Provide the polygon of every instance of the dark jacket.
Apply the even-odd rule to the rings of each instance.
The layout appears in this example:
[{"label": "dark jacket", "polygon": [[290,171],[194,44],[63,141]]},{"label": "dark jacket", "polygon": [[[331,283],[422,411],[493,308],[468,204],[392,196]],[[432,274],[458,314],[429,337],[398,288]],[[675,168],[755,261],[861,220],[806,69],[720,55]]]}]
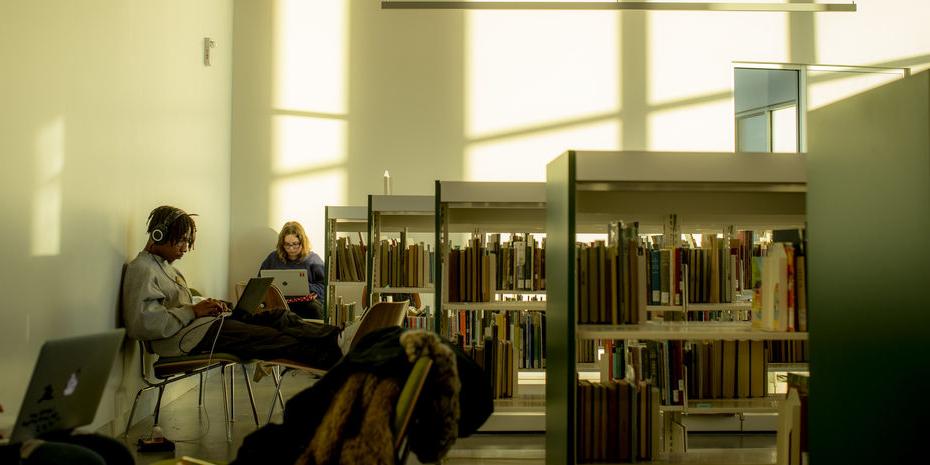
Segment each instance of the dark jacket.
[{"label": "dark jacket", "polygon": [[[378,330],[364,337],[355,348],[314,385],[300,392],[287,402],[284,414],[284,424],[268,424],[245,438],[232,465],[292,465],[307,446],[328,408],[335,394],[351,374],[361,372],[372,373],[382,377],[395,377],[402,383],[408,376],[411,368],[398,337],[406,330],[396,327]],[[460,416],[458,424],[459,437],[469,436],[483,424],[493,411],[492,388],[490,382],[478,365],[459,349],[451,344],[446,343],[455,353],[459,378],[461,385],[459,397]],[[431,388],[428,380],[423,392],[429,392]],[[419,413],[419,406],[414,415],[414,422]]]}]

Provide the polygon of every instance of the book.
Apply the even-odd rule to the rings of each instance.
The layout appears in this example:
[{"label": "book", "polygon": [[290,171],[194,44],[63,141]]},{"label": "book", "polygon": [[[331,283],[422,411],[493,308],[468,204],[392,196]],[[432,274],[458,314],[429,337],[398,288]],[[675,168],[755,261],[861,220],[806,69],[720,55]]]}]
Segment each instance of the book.
[{"label": "book", "polygon": [[742,340],[737,342],[738,346],[737,351],[737,388],[736,397],[741,398],[749,398],[751,394],[750,389],[751,372],[750,341]]},{"label": "book", "polygon": [[736,372],[737,356],[736,341],[728,340],[723,342],[722,367],[722,397],[726,399],[731,399],[735,397],[736,391]]}]

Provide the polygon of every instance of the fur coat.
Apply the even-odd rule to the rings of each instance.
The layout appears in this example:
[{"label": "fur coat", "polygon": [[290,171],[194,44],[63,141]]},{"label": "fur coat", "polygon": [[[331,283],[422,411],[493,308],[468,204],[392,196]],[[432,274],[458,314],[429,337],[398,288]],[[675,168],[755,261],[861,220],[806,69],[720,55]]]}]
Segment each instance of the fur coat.
[{"label": "fur coat", "polygon": [[[298,460],[298,465],[340,465],[363,464],[392,465],[396,461],[395,436],[392,430],[396,404],[405,380],[366,372],[351,374],[336,393],[312,439]],[[454,443],[458,433],[460,383],[457,372],[455,355],[435,334],[424,331],[407,331],[399,339],[408,360],[411,364],[422,356],[430,357],[433,361],[426,383],[417,401],[408,429],[408,445],[421,462],[435,462],[442,458]]]}]

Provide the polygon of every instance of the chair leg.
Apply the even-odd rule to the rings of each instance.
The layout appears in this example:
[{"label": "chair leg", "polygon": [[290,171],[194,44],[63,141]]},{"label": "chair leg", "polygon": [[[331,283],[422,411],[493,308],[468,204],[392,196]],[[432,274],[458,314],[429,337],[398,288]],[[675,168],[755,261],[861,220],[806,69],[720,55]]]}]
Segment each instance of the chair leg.
[{"label": "chair leg", "polygon": [[132,422],[137,405],[141,395],[146,389],[140,389],[137,393],[134,399],[129,415],[126,428],[124,432],[123,437],[128,437],[128,433],[131,426],[132,426]]},{"label": "chair leg", "polygon": [[273,398],[272,405],[269,412],[267,423],[271,423],[276,404],[276,399],[281,402],[283,411],[283,402],[281,392],[281,387],[283,383],[283,376],[276,373],[278,372],[273,372],[275,376],[276,385],[275,398]]},{"label": "chair leg", "polygon": [[259,421],[257,410],[254,397],[250,379],[249,378],[248,371],[244,365],[241,370],[243,375],[252,410],[253,414],[253,417],[256,427],[260,426]]},{"label": "chair leg", "polygon": [[236,364],[230,364],[229,367],[230,373],[229,378],[230,400],[229,406],[230,412],[230,422],[235,422],[235,394],[234,381]]},{"label": "chair leg", "polygon": [[282,394],[280,392],[280,383],[282,382],[283,378],[280,370],[280,366],[275,365],[272,370],[276,385],[277,389],[276,392],[276,396],[277,400],[280,404],[282,409],[284,409],[284,403]]},{"label": "chair leg", "polygon": [[158,394],[155,408],[153,426],[158,426],[160,411],[161,402],[163,395],[165,387],[164,385],[158,385]]},{"label": "chair leg", "polygon": [[231,441],[231,430],[229,406],[229,398],[226,380],[226,365],[221,366],[221,382],[223,390],[223,400],[225,420],[225,424],[227,439],[227,441]]},{"label": "chair leg", "polygon": [[198,407],[202,407],[203,403],[204,393],[204,375],[202,371],[200,374],[199,372],[199,394]]}]

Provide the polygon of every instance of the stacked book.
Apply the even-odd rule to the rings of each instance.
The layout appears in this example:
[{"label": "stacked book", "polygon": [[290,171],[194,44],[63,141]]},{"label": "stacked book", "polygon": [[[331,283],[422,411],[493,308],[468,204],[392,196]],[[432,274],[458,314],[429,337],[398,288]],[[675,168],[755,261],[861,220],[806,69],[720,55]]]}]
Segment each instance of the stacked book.
[{"label": "stacked book", "polygon": [[660,443],[659,390],[645,382],[632,382],[625,380],[597,383],[581,380],[577,387],[577,446],[579,463],[606,462],[631,462],[652,460],[657,457]]}]

